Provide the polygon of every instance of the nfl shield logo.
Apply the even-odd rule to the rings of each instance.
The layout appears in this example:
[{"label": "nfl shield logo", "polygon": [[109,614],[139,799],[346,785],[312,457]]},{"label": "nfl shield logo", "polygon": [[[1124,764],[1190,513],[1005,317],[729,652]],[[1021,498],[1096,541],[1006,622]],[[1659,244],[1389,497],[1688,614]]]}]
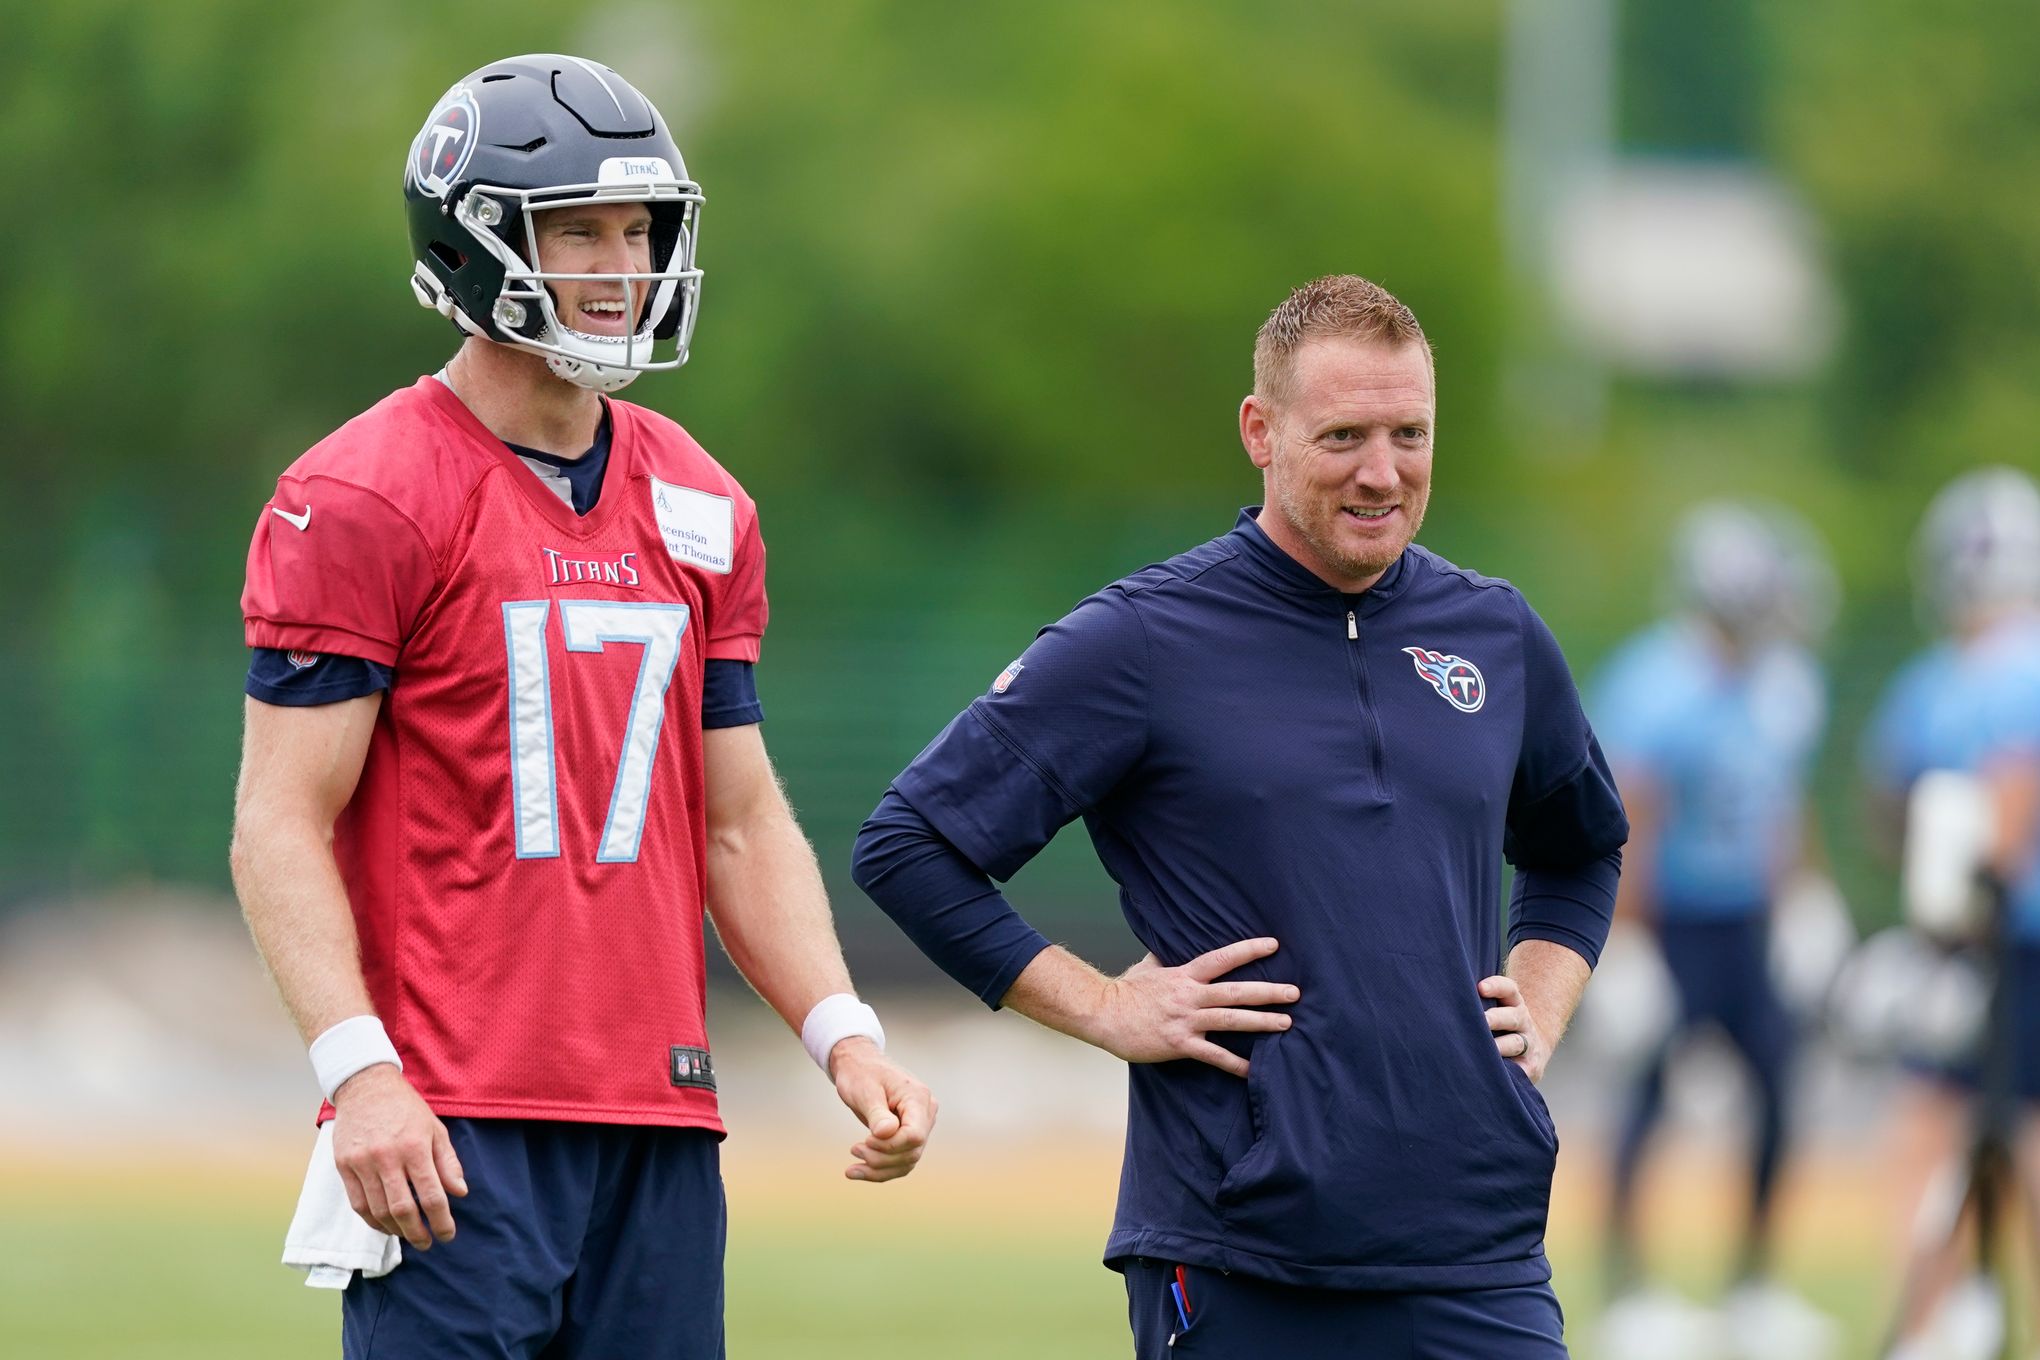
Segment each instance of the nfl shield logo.
[{"label": "nfl shield logo", "polygon": [[991,691],[995,695],[1005,693],[1018,677],[1024,667],[1024,662],[1016,660],[1000,673],[994,682]]},{"label": "nfl shield logo", "polygon": [[673,1046],[670,1050],[670,1082],[677,1087],[693,1087],[712,1091],[717,1088],[712,1058],[707,1049],[693,1046]]}]

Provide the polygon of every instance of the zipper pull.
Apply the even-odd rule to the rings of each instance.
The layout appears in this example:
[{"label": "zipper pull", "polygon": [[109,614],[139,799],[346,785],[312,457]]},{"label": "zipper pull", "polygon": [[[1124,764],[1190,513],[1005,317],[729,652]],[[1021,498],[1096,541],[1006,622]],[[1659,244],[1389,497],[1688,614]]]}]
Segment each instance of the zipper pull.
[{"label": "zipper pull", "polygon": [[1347,629],[1346,633],[1348,640],[1358,640],[1359,636],[1355,612],[1350,610],[1346,614]]}]

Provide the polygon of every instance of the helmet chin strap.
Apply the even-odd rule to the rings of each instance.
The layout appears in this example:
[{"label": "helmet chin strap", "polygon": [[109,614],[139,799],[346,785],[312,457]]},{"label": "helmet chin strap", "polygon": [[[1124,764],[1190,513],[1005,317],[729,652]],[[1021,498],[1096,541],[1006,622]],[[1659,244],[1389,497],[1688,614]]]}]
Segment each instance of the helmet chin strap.
[{"label": "helmet chin strap", "polygon": [[547,369],[558,378],[583,388],[605,394],[615,393],[626,387],[639,376],[639,370],[617,369],[584,361],[548,355],[546,359]]},{"label": "helmet chin strap", "polygon": [[[619,391],[635,380],[643,370],[616,365],[607,365],[584,355],[545,353],[544,357],[548,369],[554,376],[583,388],[607,394]],[[562,344],[579,348],[607,343],[611,338],[591,335],[561,325],[557,327]],[[650,333],[648,329],[640,334],[644,342],[650,344]]]},{"label": "helmet chin strap", "polygon": [[[551,346],[562,352],[534,349],[544,355],[547,368],[554,376],[582,388],[606,394],[618,392],[631,383],[645,370],[625,365],[603,363],[597,356],[607,347],[615,347],[627,356],[635,346],[642,345],[649,354],[655,326],[649,319],[635,336],[615,337],[584,332],[567,325],[560,316],[558,298],[550,283],[544,287],[544,307],[548,321],[536,338],[539,344]],[[626,307],[635,309],[635,290],[630,280],[624,280]]]}]

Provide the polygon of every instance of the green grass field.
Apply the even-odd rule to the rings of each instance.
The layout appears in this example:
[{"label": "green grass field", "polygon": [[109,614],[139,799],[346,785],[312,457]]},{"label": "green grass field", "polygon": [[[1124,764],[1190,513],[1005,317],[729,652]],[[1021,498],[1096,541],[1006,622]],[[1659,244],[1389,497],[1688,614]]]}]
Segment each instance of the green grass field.
[{"label": "green grass field", "polygon": [[[730,1354],[738,1360],[846,1357],[1086,1360],[1127,1355],[1123,1292],[1097,1259],[1110,1209],[1116,1149],[1087,1144],[1054,1154],[1025,1148],[932,1160],[915,1177],[892,1187],[855,1186],[834,1180],[811,1152],[732,1151],[726,1169],[732,1211],[728,1320]],[[77,1161],[0,1162],[0,1228],[9,1247],[0,1276],[0,1355],[48,1360],[232,1360],[337,1354],[337,1301],[274,1263],[296,1173],[280,1156],[188,1169],[169,1163],[96,1172]],[[1825,1177],[1796,1191],[1786,1264],[1795,1284],[1850,1325],[1850,1358],[1870,1356],[1888,1268],[1860,1177]],[[1696,1293],[1718,1280],[1728,1254],[1721,1180],[1690,1172],[1663,1186],[1654,1257]],[[1590,1189],[1561,1178],[1551,1250],[1579,1355],[1596,1305]]]},{"label": "green grass field", "polygon": [[[1101,1357],[1122,1355],[1123,1300],[1112,1278],[1092,1260],[1092,1242],[1039,1235],[968,1243],[948,1239],[875,1243],[851,1232],[805,1233],[793,1221],[756,1221],[735,1233],[729,1260],[731,1354],[752,1357]],[[24,1243],[0,1273],[0,1354],[53,1360],[229,1360],[338,1354],[338,1303],[334,1295],[301,1287],[294,1276],[273,1264],[278,1235],[274,1212],[194,1204],[181,1212],[167,1205],[139,1214],[102,1206],[6,1217],[11,1240]]]}]

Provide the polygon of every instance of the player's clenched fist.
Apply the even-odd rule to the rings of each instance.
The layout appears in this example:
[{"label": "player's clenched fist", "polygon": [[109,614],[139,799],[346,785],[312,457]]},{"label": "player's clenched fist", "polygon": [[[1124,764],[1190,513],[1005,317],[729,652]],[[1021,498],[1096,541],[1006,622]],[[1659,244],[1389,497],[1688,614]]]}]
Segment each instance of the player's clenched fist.
[{"label": "player's clenched fist", "polygon": [[850,1150],[858,1162],[845,1170],[846,1178],[879,1182],[906,1176],[920,1160],[937,1115],[938,1102],[926,1086],[888,1058],[869,1038],[851,1037],[838,1043],[830,1056],[829,1070],[840,1098],[865,1125],[869,1135]]},{"label": "player's clenched fist", "polygon": [[419,1250],[429,1250],[433,1240],[450,1241],[456,1233],[448,1196],[465,1197],[468,1188],[445,1127],[395,1066],[384,1064],[364,1069],[335,1091],[334,1156],[353,1210],[373,1227],[400,1236]]},{"label": "player's clenched fist", "polygon": [[1159,1062],[1191,1057],[1243,1077],[1249,1062],[1206,1038],[1209,1031],[1278,1032],[1291,1027],[1287,1014],[1238,1008],[1286,1004],[1297,1000],[1301,992],[1293,985],[1268,982],[1220,982],[1215,980],[1247,963],[1272,955],[1279,946],[1274,938],[1245,940],[1205,953],[1176,968],[1163,967],[1151,954],[1119,977],[1107,981],[1092,1022],[1090,1041],[1129,1062]]}]

